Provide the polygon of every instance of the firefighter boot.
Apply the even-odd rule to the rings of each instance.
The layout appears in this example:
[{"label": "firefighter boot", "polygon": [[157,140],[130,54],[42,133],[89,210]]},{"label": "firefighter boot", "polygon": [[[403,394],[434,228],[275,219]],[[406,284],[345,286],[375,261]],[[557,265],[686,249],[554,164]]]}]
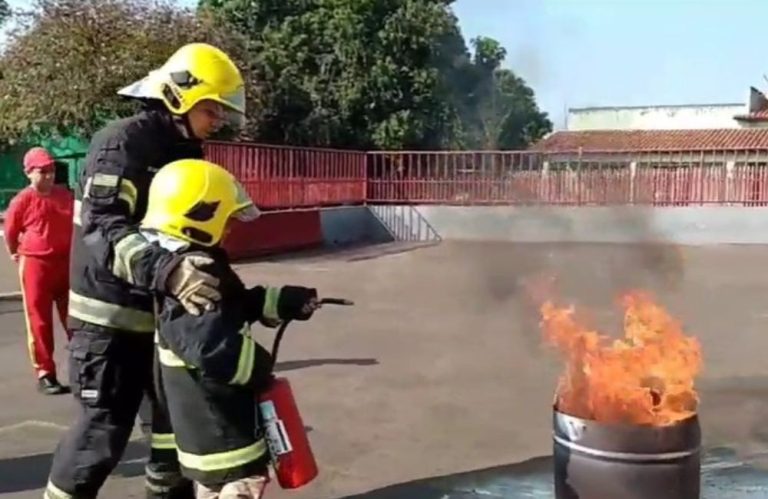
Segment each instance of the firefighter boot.
[{"label": "firefighter boot", "polygon": [[147,469],[146,474],[145,486],[146,492],[146,499],[195,499],[195,494],[193,482],[185,478],[177,471],[163,472]]}]

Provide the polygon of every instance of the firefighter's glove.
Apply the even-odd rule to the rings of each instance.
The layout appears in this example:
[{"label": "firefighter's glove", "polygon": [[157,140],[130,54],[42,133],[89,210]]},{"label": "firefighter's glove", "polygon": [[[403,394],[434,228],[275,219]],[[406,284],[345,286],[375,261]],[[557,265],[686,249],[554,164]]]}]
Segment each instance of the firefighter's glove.
[{"label": "firefighter's glove", "polygon": [[321,308],[316,288],[309,288],[297,286],[282,286],[277,304],[277,308],[278,316],[283,320],[294,320],[305,321],[309,319],[317,308]]},{"label": "firefighter's glove", "polygon": [[175,297],[190,314],[197,316],[208,310],[212,310],[221,299],[221,295],[218,289],[219,279],[200,269],[215,262],[210,257],[190,254],[182,257],[168,275],[165,287],[166,291]]}]

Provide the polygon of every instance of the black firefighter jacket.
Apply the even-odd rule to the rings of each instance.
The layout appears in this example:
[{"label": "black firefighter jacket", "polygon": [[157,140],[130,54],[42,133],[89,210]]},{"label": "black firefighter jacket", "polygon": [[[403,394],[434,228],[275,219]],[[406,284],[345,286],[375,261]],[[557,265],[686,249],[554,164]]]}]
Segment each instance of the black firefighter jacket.
[{"label": "black firefighter jacket", "polygon": [[[228,264],[226,254],[220,250],[205,250],[215,261],[204,269],[219,279],[222,298],[217,307],[198,316],[190,315],[174,297],[158,295],[157,360],[161,366],[155,380],[160,398],[168,408],[174,430],[178,458],[184,476],[209,486],[265,473],[270,454],[256,407],[255,397],[268,388],[272,378],[273,360],[270,353],[250,337],[250,325],[257,320],[276,317],[279,288],[257,286],[248,290]],[[179,247],[177,251],[188,252],[189,248]]]},{"label": "black firefighter jacket", "polygon": [[69,328],[106,332],[120,331],[151,334],[154,330],[154,318],[151,294],[165,278],[164,271],[175,258],[173,253],[147,242],[138,231],[138,225],[145,214],[150,183],[160,167],[178,159],[203,157],[202,142],[186,138],[170,113],[160,108],[148,108],[131,117],[113,121],[94,135],[75,190],[75,199],[68,324]]},{"label": "black firefighter jacket", "polygon": [[[272,365],[271,354],[250,337],[250,325],[264,318],[270,308],[276,312],[276,300],[280,288],[258,286],[248,289],[230,266],[225,252],[220,249],[208,249],[203,254],[214,258],[214,264],[203,268],[220,280],[221,301],[217,307],[198,316],[190,315],[175,298],[166,296],[159,297],[158,330],[158,346],[161,351],[161,364],[164,359],[163,351],[170,352],[188,368],[193,369],[213,382],[225,385],[249,386],[252,393],[268,385],[271,379]],[[188,247],[180,251],[195,251]]]}]

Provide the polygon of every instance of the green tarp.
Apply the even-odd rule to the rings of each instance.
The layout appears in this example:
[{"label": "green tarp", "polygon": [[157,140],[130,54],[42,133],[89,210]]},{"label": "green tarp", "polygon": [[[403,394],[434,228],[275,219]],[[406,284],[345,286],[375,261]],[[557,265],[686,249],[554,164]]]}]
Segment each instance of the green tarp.
[{"label": "green tarp", "polygon": [[88,141],[77,137],[57,137],[42,139],[36,142],[14,145],[0,152],[0,211],[5,210],[12,197],[21,189],[27,185],[28,181],[22,170],[22,160],[25,153],[29,148],[38,145],[42,146],[49,150],[56,160],[61,163],[62,171],[57,171],[57,176],[71,188],[76,181],[78,172],[88,147]]}]

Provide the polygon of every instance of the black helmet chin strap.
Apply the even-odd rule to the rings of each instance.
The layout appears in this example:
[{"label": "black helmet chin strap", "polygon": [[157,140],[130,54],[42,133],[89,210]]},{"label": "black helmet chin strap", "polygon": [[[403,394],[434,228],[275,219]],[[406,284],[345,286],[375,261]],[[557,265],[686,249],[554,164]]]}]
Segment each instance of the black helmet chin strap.
[{"label": "black helmet chin strap", "polygon": [[170,116],[171,121],[176,128],[183,137],[188,140],[197,140],[192,131],[187,114],[181,115],[176,114],[170,111],[164,103],[158,99],[148,98],[135,98],[142,103],[145,109],[151,111],[161,111]]},{"label": "black helmet chin strap", "polygon": [[196,139],[192,131],[188,118],[187,114],[181,115],[171,113],[172,119],[177,128],[184,138],[189,140]]}]

